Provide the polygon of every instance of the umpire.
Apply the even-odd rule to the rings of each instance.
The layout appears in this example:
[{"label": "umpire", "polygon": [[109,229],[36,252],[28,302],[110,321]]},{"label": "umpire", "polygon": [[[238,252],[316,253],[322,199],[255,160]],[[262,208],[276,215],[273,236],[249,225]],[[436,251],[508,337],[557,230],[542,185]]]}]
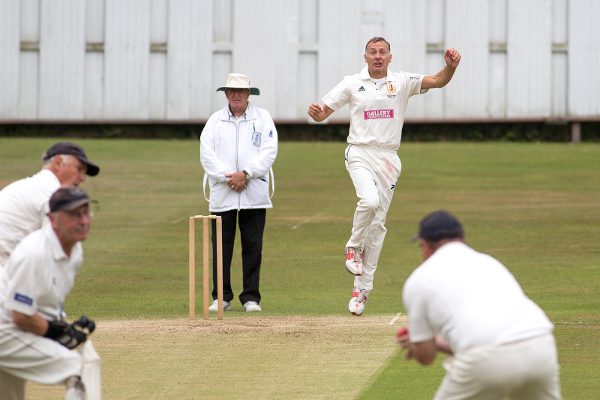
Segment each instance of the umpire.
[{"label": "umpire", "polygon": [[87,338],[96,325],[85,316],[70,324],[63,321],[63,304],[72,287],[83,260],[82,242],[87,238],[91,220],[88,195],[80,189],[73,187],[59,188],[49,199],[49,222],[29,235],[18,244],[0,273],[0,377],[1,399],[6,400],[23,400],[25,396],[25,383],[29,380],[43,384],[55,385],[66,384],[66,399],[100,399],[100,360],[91,343]]},{"label": "umpire", "polygon": [[[251,87],[249,77],[242,74],[230,73],[225,85],[216,90],[225,92],[228,104],[209,118],[201,134],[200,141],[200,160],[210,185],[209,209],[211,213],[222,217],[223,229],[223,291],[224,309],[229,311],[234,296],[230,280],[230,269],[236,233],[236,225],[239,225],[242,251],[243,291],[238,297],[246,312],[261,312],[259,283],[262,255],[263,236],[266,220],[266,208],[273,208],[269,193],[269,172],[276,158],[278,142],[276,128],[268,111],[250,104],[248,96],[260,94],[259,88]],[[213,299],[217,298],[216,272],[213,276]],[[213,219],[213,254],[216,254],[215,223]],[[208,308],[212,312],[217,311],[217,300]],[[216,257],[213,257],[213,271],[216,271]]]}]

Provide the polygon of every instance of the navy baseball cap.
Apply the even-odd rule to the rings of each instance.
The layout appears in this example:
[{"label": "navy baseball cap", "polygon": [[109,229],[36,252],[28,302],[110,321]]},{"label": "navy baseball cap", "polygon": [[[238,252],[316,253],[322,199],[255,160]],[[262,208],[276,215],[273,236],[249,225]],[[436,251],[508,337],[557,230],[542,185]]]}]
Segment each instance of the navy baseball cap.
[{"label": "navy baseball cap", "polygon": [[420,222],[418,234],[412,240],[422,239],[432,243],[443,239],[458,238],[464,238],[464,232],[463,227],[459,220],[450,213],[444,210],[438,210],[426,215]]},{"label": "navy baseball cap", "polygon": [[43,155],[43,161],[46,161],[51,158],[57,155],[70,155],[74,156],[87,166],[86,174],[90,176],[95,176],[99,173],[100,169],[99,167],[88,159],[86,154],[82,147],[74,143],[70,142],[57,142],[50,147]]},{"label": "navy baseball cap", "polygon": [[61,187],[50,197],[49,204],[50,212],[56,212],[60,210],[71,211],[89,203],[89,198],[86,192],[79,188],[75,187]]}]

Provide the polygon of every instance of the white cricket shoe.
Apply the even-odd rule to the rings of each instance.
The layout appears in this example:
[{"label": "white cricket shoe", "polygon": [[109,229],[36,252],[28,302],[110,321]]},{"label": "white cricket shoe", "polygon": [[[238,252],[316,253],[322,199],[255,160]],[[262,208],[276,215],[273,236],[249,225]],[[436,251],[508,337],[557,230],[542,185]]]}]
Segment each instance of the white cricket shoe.
[{"label": "white cricket shoe", "polygon": [[246,312],[260,312],[263,310],[262,309],[258,303],[254,301],[247,301],[247,302],[243,304],[243,306]]},{"label": "white cricket shoe", "polygon": [[363,266],[364,250],[363,248],[347,247],[345,250],[345,269],[351,274],[357,276],[361,276],[363,273]]},{"label": "white cricket shoe", "polygon": [[359,316],[363,314],[365,307],[366,302],[370,291],[366,289],[357,289],[356,286],[353,290],[352,296],[349,302],[348,307],[350,313],[354,315]]},{"label": "white cricket shoe", "polygon": [[[218,310],[218,300],[214,300],[212,304],[209,307],[209,311],[212,312],[217,312]],[[231,309],[231,305],[230,302],[226,301],[223,301],[223,307],[224,311],[228,311]]]}]

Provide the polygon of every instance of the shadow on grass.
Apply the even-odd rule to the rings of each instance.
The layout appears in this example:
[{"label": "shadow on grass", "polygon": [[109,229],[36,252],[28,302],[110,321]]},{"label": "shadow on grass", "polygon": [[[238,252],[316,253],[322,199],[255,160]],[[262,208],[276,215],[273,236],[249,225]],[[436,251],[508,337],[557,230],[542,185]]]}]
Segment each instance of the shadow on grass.
[{"label": "shadow on grass", "polygon": [[380,400],[391,399],[404,399],[419,400],[432,399],[444,375],[442,365],[443,357],[439,357],[433,365],[429,367],[424,367],[413,361],[409,361],[404,358],[404,354],[398,349],[376,375],[373,380],[359,396],[357,400],[367,400],[376,399]]}]

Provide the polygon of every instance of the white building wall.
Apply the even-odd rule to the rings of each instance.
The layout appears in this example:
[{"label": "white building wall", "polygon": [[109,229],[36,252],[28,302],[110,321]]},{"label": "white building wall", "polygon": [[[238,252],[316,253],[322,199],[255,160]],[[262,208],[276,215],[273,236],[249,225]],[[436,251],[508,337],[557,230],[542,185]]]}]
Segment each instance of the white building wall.
[{"label": "white building wall", "polygon": [[488,7],[487,22],[488,20],[489,56],[487,74],[488,93],[485,102],[488,116],[494,118],[502,118],[506,116],[506,89],[507,83],[506,65],[507,67],[506,56],[507,26],[506,22],[507,14],[507,0],[489,0]]},{"label": "white building wall", "polygon": [[210,99],[210,93],[213,89],[211,78],[212,72],[212,65],[210,61],[212,57],[213,29],[212,30],[213,13],[212,2],[208,0],[171,0],[168,5],[168,37],[161,38],[168,46],[166,57],[166,93],[167,99],[166,118],[171,119],[197,119],[206,118],[212,111]]},{"label": "white building wall", "polygon": [[[443,50],[455,46],[464,57],[449,87],[410,99],[408,120],[430,120],[575,119],[600,118],[600,76],[596,73],[600,65],[600,25],[594,22],[600,11],[600,2],[593,0],[131,0],[0,0],[0,122],[55,121],[118,121],[163,122],[202,121],[225,104],[225,97],[215,89],[224,84],[228,72],[245,72],[262,93],[251,101],[268,109],[277,121],[307,122],[307,104],[319,100],[346,75],[356,73],[364,66],[363,54],[366,41],[373,36],[384,36],[391,42],[393,58],[390,69],[432,74],[443,67]],[[347,122],[348,108],[335,112],[332,121]]]},{"label": "white building wall", "polygon": [[152,3],[146,0],[105,0],[105,19],[104,72],[104,117],[108,119],[148,119],[150,102],[149,95],[150,84],[149,80],[150,58],[150,11]]},{"label": "white building wall", "polygon": [[87,0],[85,3],[85,38],[86,44],[85,61],[84,84],[84,118],[88,120],[95,120],[103,118],[104,112],[104,51],[99,51],[104,41],[105,24],[104,13],[104,0]]},{"label": "white building wall", "polygon": [[41,0],[39,56],[39,94],[38,117],[42,119],[84,119],[84,82],[85,60],[85,3],[78,0]]},{"label": "white building wall", "polygon": [[7,0],[0,3],[0,86],[2,94],[0,97],[0,118],[9,118],[18,114],[19,78],[19,40],[20,34],[19,29],[19,25],[12,22],[20,17],[19,0]]},{"label": "white building wall", "polygon": [[[443,90],[444,100],[444,117],[488,117],[488,111],[487,102],[489,81],[487,77],[489,70],[488,66],[490,53],[489,44],[488,2],[477,0],[447,0],[445,44],[459,50],[462,58],[469,62],[462,62],[452,80],[452,84]],[[440,68],[444,63],[440,61]]]},{"label": "white building wall", "polygon": [[547,0],[508,0],[507,66],[507,117],[522,117],[535,116],[550,117],[552,50],[551,10],[551,2]]},{"label": "white building wall", "polygon": [[[20,52],[18,69],[19,73],[18,77],[13,78],[19,82],[19,93],[16,99],[10,99],[14,102],[17,102],[18,108],[16,118],[31,119],[38,119],[39,65],[40,18],[40,0],[20,0],[20,17],[12,18],[9,23],[20,25]],[[3,93],[4,88],[0,88]]]},{"label": "white building wall", "polygon": [[600,25],[597,20],[600,15],[600,2],[596,0],[571,0],[569,11],[569,42],[568,65],[569,69],[568,78],[568,114],[576,116],[600,115]]}]

